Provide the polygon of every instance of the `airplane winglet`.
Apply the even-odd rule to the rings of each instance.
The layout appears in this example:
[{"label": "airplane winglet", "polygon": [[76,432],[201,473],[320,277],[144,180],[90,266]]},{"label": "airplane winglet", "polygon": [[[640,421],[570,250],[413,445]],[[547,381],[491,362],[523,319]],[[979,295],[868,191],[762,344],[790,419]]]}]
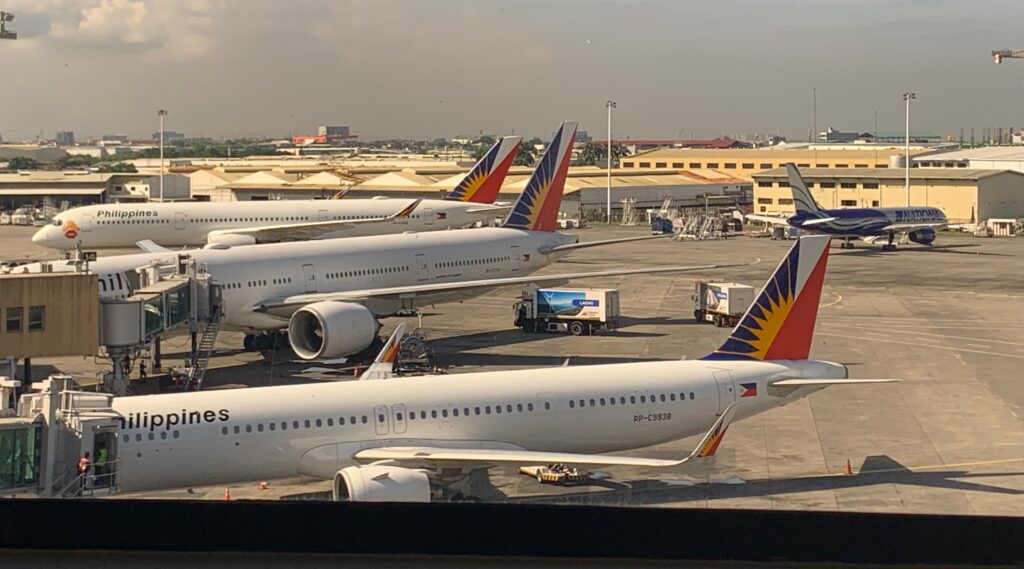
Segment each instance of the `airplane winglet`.
[{"label": "airplane winglet", "polygon": [[170,249],[164,247],[157,244],[151,240],[147,239],[136,242],[136,246],[137,246],[145,252],[150,253],[159,253],[170,252]]},{"label": "airplane winglet", "polygon": [[386,379],[394,376],[393,372],[395,363],[399,352],[400,342],[404,335],[406,324],[403,322],[398,325],[390,337],[385,343],[373,362],[364,372],[360,377],[358,381],[380,379]]},{"label": "airplane winglet", "polygon": [[705,435],[697,446],[688,458],[706,458],[714,455],[723,440],[729,426],[735,415],[736,402],[732,402],[726,409]]}]

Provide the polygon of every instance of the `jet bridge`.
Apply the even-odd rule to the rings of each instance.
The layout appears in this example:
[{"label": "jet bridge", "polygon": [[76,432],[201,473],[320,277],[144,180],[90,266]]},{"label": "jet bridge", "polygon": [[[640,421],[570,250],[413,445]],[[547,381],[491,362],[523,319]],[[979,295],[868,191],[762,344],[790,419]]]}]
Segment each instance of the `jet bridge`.
[{"label": "jet bridge", "polygon": [[128,297],[102,300],[100,308],[100,342],[112,364],[112,371],[104,374],[102,380],[104,391],[120,395],[125,395],[129,381],[127,376],[144,350],[154,347],[159,360],[159,339],[166,334],[190,332],[193,336],[193,344],[198,333],[202,331],[205,338],[212,322],[218,322],[221,311],[221,288],[188,254],[179,254],[175,266],[152,265],[138,269],[128,279],[133,282],[133,293]]}]

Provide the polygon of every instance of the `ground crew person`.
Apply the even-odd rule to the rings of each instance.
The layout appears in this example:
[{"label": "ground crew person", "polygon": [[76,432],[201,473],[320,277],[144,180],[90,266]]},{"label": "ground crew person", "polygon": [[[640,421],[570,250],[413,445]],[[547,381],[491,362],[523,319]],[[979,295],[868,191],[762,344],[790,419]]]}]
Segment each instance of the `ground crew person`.
[{"label": "ground crew person", "polygon": [[139,362],[139,375],[140,381],[145,381],[147,378],[146,360],[145,362],[144,360]]},{"label": "ground crew person", "polygon": [[98,450],[97,450],[95,466],[95,474],[98,476],[103,476],[107,474],[108,452],[106,446],[100,446]]},{"label": "ground crew person", "polygon": [[86,483],[91,466],[90,452],[86,451],[79,460],[77,464],[77,472],[80,478],[80,488],[86,488]]}]

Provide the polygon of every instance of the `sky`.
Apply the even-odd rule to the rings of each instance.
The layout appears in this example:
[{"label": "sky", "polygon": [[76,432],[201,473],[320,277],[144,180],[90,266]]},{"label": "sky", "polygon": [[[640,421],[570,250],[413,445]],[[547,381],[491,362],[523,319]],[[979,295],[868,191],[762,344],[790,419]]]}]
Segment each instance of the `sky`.
[{"label": "sky", "polygon": [[525,0],[521,1],[391,0],[0,0],[0,7],[17,15],[9,27],[20,39],[0,42],[0,132],[8,142],[71,129],[79,137],[117,132],[144,138],[157,129],[157,109],[168,109],[166,128],[197,137],[271,137],[311,133],[321,124],[348,125],[363,138],[435,138],[477,133],[549,136],[562,120],[577,120],[592,136],[606,137],[606,100],[616,100],[613,123],[615,138],[710,138],[723,134],[774,133],[805,139],[812,126],[812,88],[817,90],[817,129],[873,131],[876,111],[879,130],[903,130],[905,108],[900,94],[911,89],[918,94],[911,111],[912,129],[957,136],[962,128],[1024,126],[1024,59],[994,65],[989,52],[1003,48],[1024,50],[1024,3],[1020,0],[715,0]]}]

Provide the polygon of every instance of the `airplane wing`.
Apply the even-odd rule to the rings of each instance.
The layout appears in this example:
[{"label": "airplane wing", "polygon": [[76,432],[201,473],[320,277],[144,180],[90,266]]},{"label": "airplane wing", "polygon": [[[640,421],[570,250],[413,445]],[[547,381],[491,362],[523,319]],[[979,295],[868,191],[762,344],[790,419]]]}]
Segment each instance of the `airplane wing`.
[{"label": "airplane wing", "polygon": [[264,312],[274,309],[292,306],[299,306],[321,301],[360,301],[370,299],[410,299],[422,294],[467,291],[533,283],[546,286],[576,279],[593,278],[639,274],[649,274],[696,271],[749,265],[754,263],[730,263],[722,264],[617,270],[501,278],[445,283],[438,283],[321,293],[310,293],[289,296],[265,302],[255,307],[257,312]]},{"label": "airplane wing", "polygon": [[898,223],[886,226],[880,231],[888,231],[909,232],[920,229],[931,228],[938,228],[945,227],[947,223]]},{"label": "airplane wing", "polygon": [[303,223],[260,226],[255,227],[213,231],[210,235],[247,235],[255,238],[258,243],[282,241],[284,239],[314,239],[328,233],[350,229],[360,225],[383,223],[387,223],[399,218],[408,217],[423,200],[418,199],[393,214],[378,218],[347,220],[333,220]]},{"label": "airplane wing", "polygon": [[787,218],[782,217],[770,216],[755,214],[745,214],[746,219],[753,221],[758,221],[775,225],[789,225]]},{"label": "airplane wing", "polygon": [[170,252],[170,249],[159,245],[149,239],[136,242],[136,245],[146,253],[163,253]]},{"label": "airplane wing", "polygon": [[496,215],[509,212],[512,208],[511,204],[507,205],[484,205],[467,209],[466,213],[474,214],[479,213],[493,213]]},{"label": "airplane wing", "polygon": [[355,453],[354,459],[365,462],[376,462],[385,461],[408,465],[435,467],[442,465],[465,465],[469,464],[506,465],[566,464],[571,465],[612,466],[668,467],[681,465],[694,459],[714,456],[735,414],[736,402],[730,404],[688,456],[677,460],[611,455],[546,452],[506,449],[432,447],[428,446],[414,447],[381,447],[365,449]]}]

